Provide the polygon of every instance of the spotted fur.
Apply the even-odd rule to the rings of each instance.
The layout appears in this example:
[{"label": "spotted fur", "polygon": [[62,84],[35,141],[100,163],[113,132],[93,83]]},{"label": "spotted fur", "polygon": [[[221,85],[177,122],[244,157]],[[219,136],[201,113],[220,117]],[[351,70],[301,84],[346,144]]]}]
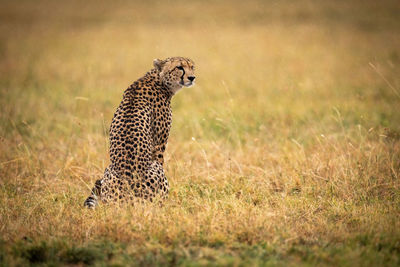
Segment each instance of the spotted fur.
[{"label": "spotted fur", "polygon": [[96,181],[90,196],[86,200],[84,205],[93,209],[100,201],[104,202],[133,200],[138,198],[152,200],[156,197],[166,198],[169,188],[168,181],[164,173],[164,155],[170,130],[172,117],[170,104],[172,96],[181,88],[193,85],[194,77],[194,62],[188,58],[178,57],[174,57],[163,60],[156,59],[153,63],[154,68],[148,72],[125,90],[122,101],[114,114],[110,130],[110,156],[111,164],[106,168],[103,178]]}]

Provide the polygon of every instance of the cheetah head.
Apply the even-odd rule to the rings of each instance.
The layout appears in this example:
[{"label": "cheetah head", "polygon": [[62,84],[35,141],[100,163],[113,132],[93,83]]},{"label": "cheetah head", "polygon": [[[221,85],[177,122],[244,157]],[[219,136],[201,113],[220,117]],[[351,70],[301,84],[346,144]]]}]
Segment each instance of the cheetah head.
[{"label": "cheetah head", "polygon": [[158,70],[159,76],[163,85],[167,87],[174,94],[183,87],[189,87],[194,85],[194,78],[195,80],[194,71],[194,63],[191,59],[180,57],[172,57],[164,60],[156,59],[153,61],[154,67]]}]

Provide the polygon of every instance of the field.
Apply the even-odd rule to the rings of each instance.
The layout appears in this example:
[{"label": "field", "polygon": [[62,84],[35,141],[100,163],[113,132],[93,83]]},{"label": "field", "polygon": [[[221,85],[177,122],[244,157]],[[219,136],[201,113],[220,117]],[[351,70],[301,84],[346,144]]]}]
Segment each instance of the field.
[{"label": "field", "polygon": [[[216,265],[230,266],[400,266],[400,5],[398,1],[323,1],[305,0],[295,1],[180,1],[77,1],[16,1],[1,1],[0,22],[0,266],[32,265],[163,266],[177,265],[192,266]],[[83,208],[83,203],[96,179],[100,178],[108,162],[108,134],[110,122],[125,89],[152,67],[152,59],[186,55],[196,62],[197,86],[180,91],[173,99],[173,123],[166,154],[166,172],[171,188],[169,199],[161,206],[149,203],[132,206],[102,205],[94,211]]]}]

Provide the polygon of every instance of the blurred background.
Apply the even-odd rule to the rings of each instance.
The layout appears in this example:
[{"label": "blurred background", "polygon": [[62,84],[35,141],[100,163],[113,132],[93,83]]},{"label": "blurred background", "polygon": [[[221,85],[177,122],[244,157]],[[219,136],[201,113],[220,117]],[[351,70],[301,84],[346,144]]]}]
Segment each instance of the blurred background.
[{"label": "blurred background", "polygon": [[[235,116],[237,130],[258,131],[261,125],[282,124],[295,127],[279,129],[279,133],[300,130],[294,134],[300,139],[311,126],[318,128],[321,121],[329,120],[335,106],[343,115],[344,123],[361,124],[368,128],[379,125],[389,126],[398,132],[400,116],[394,107],[399,103],[399,15],[400,7],[398,1],[267,1],[88,1],[2,1],[0,34],[1,38],[0,49],[1,116],[2,136],[9,134],[11,120],[19,127],[39,127],[46,135],[56,130],[69,131],[68,122],[76,117],[93,131],[102,130],[99,114],[103,112],[107,127],[125,88],[152,67],[152,59],[173,56],[191,57],[197,64],[197,86],[180,93],[174,100],[175,124],[174,131],[179,131],[183,138],[204,134],[217,138],[219,133],[232,126],[224,120]],[[232,134],[228,129],[224,138]]]}]

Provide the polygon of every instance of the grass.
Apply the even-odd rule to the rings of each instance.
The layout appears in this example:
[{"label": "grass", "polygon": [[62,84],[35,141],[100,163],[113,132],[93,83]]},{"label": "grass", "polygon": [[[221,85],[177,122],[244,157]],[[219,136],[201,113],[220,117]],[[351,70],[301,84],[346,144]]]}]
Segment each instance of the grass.
[{"label": "grass", "polygon": [[[400,113],[398,107],[400,103],[400,5],[395,1],[264,1],[154,1],[150,2],[104,1],[3,1],[0,18],[0,265],[143,265],[313,266],[398,266],[400,262]],[[161,207],[147,203],[131,207],[101,206],[93,212],[81,207],[95,180],[99,178],[108,164],[108,127],[125,88],[151,68],[152,59],[176,55],[191,57],[197,64],[197,86],[180,91],[173,99],[174,120],[166,154],[166,172],[171,188],[169,200]]]}]

